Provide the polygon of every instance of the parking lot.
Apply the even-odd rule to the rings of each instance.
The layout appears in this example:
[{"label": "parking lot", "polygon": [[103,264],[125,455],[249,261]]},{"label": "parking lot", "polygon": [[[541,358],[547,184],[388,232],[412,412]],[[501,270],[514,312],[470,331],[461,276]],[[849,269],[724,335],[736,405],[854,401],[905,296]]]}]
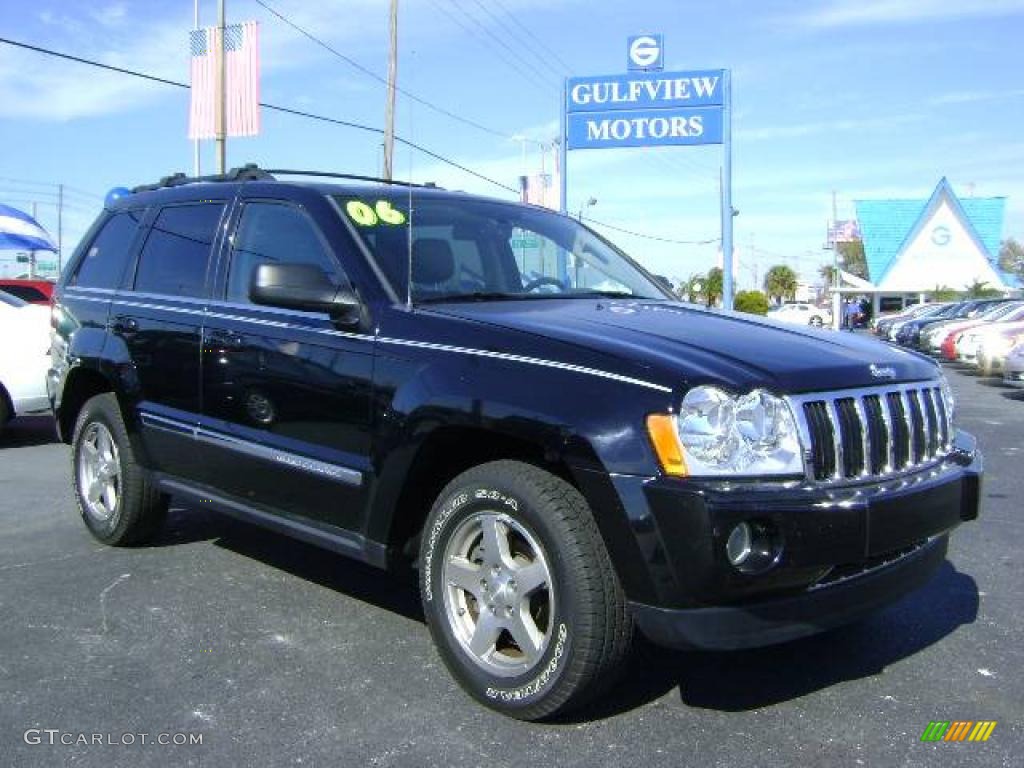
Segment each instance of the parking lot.
[{"label": "parking lot", "polygon": [[[1024,617],[1021,612],[1024,474],[1021,470],[1024,394],[950,368],[960,426],[978,435],[987,459],[982,518],[961,528],[952,539],[950,561],[928,586],[871,620],[815,638],[750,652],[672,654],[641,645],[626,679],[596,707],[554,724],[525,724],[503,718],[473,703],[448,679],[422,622],[414,574],[387,575],[205,510],[176,508],[156,546],[115,550],[95,543],[78,519],[68,483],[68,448],[55,442],[47,419],[15,422],[0,444],[0,765],[433,765],[460,766],[726,765],[1019,765],[1024,744]],[[998,724],[987,743],[920,743],[920,734],[931,720],[996,720]],[[202,744],[141,744],[140,735],[201,735]],[[102,733],[104,744],[60,744],[67,741]]]}]

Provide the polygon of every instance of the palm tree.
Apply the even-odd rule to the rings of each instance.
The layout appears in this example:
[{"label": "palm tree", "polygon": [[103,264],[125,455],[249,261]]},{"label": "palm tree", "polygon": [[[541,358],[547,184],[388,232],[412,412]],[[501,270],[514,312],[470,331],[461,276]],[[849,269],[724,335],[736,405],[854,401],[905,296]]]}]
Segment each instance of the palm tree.
[{"label": "palm tree", "polygon": [[774,265],[768,271],[765,278],[765,290],[770,297],[777,298],[781,300],[788,299],[792,300],[795,296],[798,280],[797,276],[793,269],[785,265]]}]

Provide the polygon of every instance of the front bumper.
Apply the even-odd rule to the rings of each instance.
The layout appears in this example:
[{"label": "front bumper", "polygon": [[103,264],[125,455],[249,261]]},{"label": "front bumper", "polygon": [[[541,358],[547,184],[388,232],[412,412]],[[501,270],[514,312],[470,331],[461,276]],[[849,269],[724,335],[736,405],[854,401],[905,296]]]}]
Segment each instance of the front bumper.
[{"label": "front bumper", "polygon": [[[959,432],[954,452],[944,463],[899,478],[841,487],[810,486],[804,483],[744,485],[661,479],[614,478],[654,586],[646,595],[629,595],[639,628],[654,642],[676,647],[739,648],[780,642],[846,623],[887,604],[923,584],[943,561],[948,531],[978,515],[983,463],[971,437]],[[773,566],[758,574],[743,574],[726,560],[725,543],[734,526],[742,521],[764,524],[776,531],[781,550]]]},{"label": "front bumper", "polygon": [[824,585],[793,596],[755,602],[748,605],[681,609],[668,609],[638,604],[631,605],[639,629],[654,643],[672,648],[730,650],[774,644],[817,633],[858,620],[884,607],[928,582],[945,560],[949,536],[943,535],[929,540],[912,551],[889,562],[885,561],[855,577]]}]

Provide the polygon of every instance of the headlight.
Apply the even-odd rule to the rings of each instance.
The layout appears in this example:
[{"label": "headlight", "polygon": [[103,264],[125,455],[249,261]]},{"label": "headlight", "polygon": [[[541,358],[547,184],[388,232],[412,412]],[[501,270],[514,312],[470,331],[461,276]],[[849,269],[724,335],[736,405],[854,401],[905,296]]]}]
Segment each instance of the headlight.
[{"label": "headlight", "polygon": [[[674,473],[695,476],[755,475],[768,476],[801,475],[805,472],[795,417],[786,401],[762,390],[756,390],[741,396],[736,396],[714,387],[701,386],[691,389],[686,395],[674,424],[678,449],[684,469]],[[663,467],[668,473],[673,454],[664,448],[666,430],[662,427],[657,437],[655,422],[665,417],[650,417],[647,424]]]}]

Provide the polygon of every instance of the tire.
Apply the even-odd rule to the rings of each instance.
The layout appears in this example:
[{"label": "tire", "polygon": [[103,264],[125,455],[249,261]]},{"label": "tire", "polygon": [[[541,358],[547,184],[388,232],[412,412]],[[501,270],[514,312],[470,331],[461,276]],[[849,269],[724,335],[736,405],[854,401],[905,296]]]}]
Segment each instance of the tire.
[{"label": "tire", "polygon": [[822,327],[823,321],[820,316],[815,315],[810,318],[809,325],[816,327]]},{"label": "tire", "polygon": [[13,414],[8,404],[7,394],[3,386],[0,384],[0,435],[3,434],[8,423],[11,419]]},{"label": "tire", "polygon": [[[536,720],[581,707],[612,683],[629,651],[634,631],[625,598],[595,522],[583,497],[567,482],[539,468],[515,461],[499,461],[475,467],[455,478],[439,495],[425,525],[421,554],[420,585],[425,616],[437,649],[451,674],[470,695],[488,707],[520,720]],[[493,542],[501,554],[495,558]]]},{"label": "tire", "polygon": [[135,460],[117,401],[113,394],[105,393],[93,397],[84,404],[77,418],[73,434],[71,457],[72,482],[79,511],[86,526],[96,539],[113,546],[128,546],[146,543],[159,530],[166,516],[168,499],[152,486],[143,469]]}]

